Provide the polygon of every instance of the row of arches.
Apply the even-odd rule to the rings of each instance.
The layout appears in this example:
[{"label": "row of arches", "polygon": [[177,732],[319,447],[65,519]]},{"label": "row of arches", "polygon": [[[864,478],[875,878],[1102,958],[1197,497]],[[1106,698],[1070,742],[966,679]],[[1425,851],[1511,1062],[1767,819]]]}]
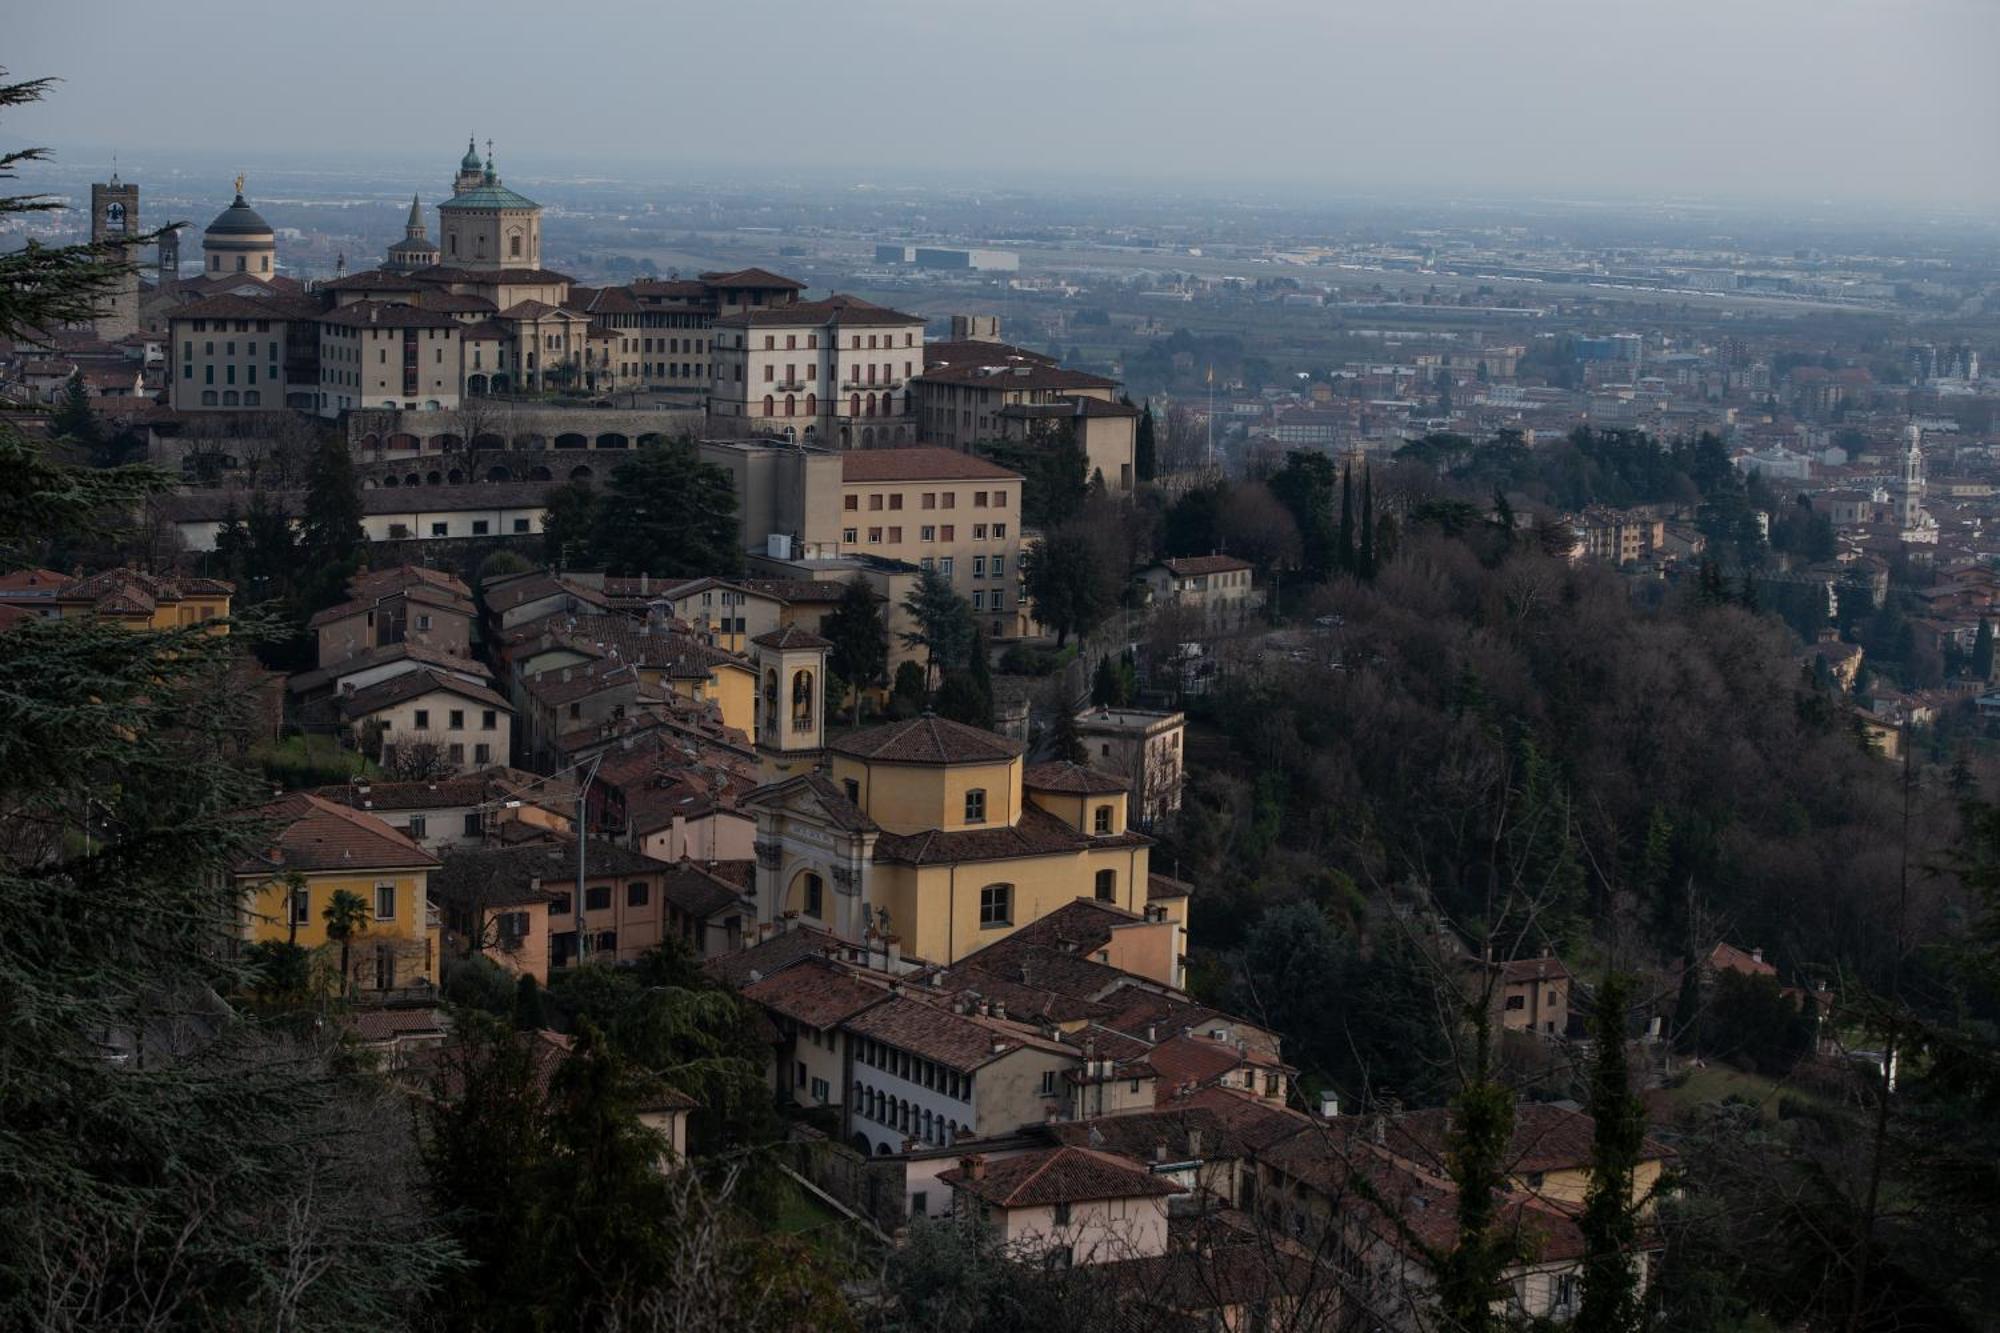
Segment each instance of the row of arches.
[{"label": "row of arches", "polygon": [[[898,414],[897,401],[893,393],[870,393],[852,393],[849,398],[847,416],[851,418],[871,418],[879,416],[893,416]],[[800,397],[794,394],[787,394],[781,400],[774,394],[766,394],[762,401],[762,416],[769,418],[779,415],[778,408],[782,406],[782,415],[788,418],[800,415]],[[817,394],[808,393],[803,396],[803,413],[813,417],[819,413]]]},{"label": "row of arches", "polygon": [[[471,448],[475,451],[498,450],[528,451],[567,450],[621,450],[650,447],[663,443],[667,437],[657,432],[647,432],[634,436],[622,431],[604,431],[593,434],[572,431],[550,436],[530,431],[508,436],[493,432],[482,432],[472,437]],[[379,457],[390,454],[440,454],[460,451],[466,447],[465,436],[449,431],[421,437],[409,432],[382,434],[371,432],[361,436],[356,443],[364,455]]]},{"label": "row of arches", "polygon": [[[857,1116],[884,1126],[902,1138],[914,1139],[931,1146],[947,1147],[955,1145],[958,1135],[964,1127],[956,1120],[922,1107],[906,1099],[891,1096],[878,1089],[866,1086],[858,1078],[852,1084],[853,1110]],[[876,1155],[889,1155],[891,1148],[887,1142],[875,1146]],[[864,1135],[856,1135],[860,1148],[866,1152],[868,1144]]]},{"label": "row of arches", "polygon": [[[468,478],[460,468],[447,469],[432,469],[426,472],[388,473],[379,479],[367,478],[362,481],[363,489],[411,487],[427,485],[464,484]],[[517,478],[512,468],[496,466],[487,470],[484,481],[501,483],[519,480],[534,482],[549,482],[555,480],[554,472],[547,466],[530,467]],[[568,470],[567,479],[573,481],[593,479],[593,470],[587,465],[578,465]]]}]

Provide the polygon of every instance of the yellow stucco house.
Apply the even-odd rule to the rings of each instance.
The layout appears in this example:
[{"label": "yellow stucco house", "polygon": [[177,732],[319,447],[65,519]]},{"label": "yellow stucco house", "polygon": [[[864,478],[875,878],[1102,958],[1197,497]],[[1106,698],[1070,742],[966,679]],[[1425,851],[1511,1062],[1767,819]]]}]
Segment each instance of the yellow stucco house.
[{"label": "yellow stucco house", "polygon": [[[120,567],[75,580],[63,586],[52,599],[56,615],[62,618],[92,618],[111,621],[132,629],[165,630],[227,619],[235,587],[226,581],[183,575],[161,575]],[[226,625],[217,628],[226,634]]]},{"label": "yellow stucco house", "polygon": [[[366,918],[349,943],[349,981],[354,992],[385,992],[437,978],[438,929],[429,898],[429,875],[441,862],[404,833],[377,817],[306,792],[282,794],[256,813],[273,824],[266,844],[240,861],[233,872],[243,898],[242,937],[246,943],[292,940],[338,966],[339,944],[329,937],[324,911],[340,889],[356,894],[367,907]],[[295,894],[290,886],[294,873],[304,881]]]},{"label": "yellow stucco house", "polygon": [[757,819],[757,898],[760,921],[768,927],[789,916],[857,942],[894,939],[902,959],[948,965],[1079,898],[1108,902],[1138,916],[1151,907],[1185,925],[1186,897],[1159,899],[1150,894],[1149,839],[1127,828],[1124,779],[1072,764],[1026,765],[1021,743],[980,729],[927,715],[851,734],[827,745],[830,768],[772,782],[745,799]]}]

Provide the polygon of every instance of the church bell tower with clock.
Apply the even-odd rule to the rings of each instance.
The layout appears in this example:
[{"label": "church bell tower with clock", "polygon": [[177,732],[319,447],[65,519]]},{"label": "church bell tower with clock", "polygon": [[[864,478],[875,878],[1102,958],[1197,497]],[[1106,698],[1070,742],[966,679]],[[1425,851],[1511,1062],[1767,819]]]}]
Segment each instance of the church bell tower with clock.
[{"label": "church bell tower with clock", "polygon": [[[122,183],[115,171],[109,182],[91,184],[91,241],[117,247],[115,255],[130,266],[135,261],[129,245],[119,244],[141,233],[139,214],[139,186]],[[114,286],[101,296],[93,327],[98,337],[111,341],[138,331],[139,281],[137,267],[129,267],[117,280]]]}]

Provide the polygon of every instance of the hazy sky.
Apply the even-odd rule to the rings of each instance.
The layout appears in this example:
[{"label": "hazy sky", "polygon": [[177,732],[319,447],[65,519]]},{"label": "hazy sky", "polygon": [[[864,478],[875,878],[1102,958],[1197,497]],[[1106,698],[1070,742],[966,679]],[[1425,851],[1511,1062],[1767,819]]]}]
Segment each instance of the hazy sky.
[{"label": "hazy sky", "polygon": [[1246,0],[1224,4],[1171,0],[734,0],[479,0],[194,0],[167,6],[99,0],[9,0],[4,58],[16,77],[56,73],[67,80],[47,105],[9,118],[0,139],[86,148],[364,154],[376,146],[452,153],[469,130],[494,137],[504,170],[562,171],[566,158],[626,157],[635,168],[833,169],[861,179],[1076,176],[1343,190],[1489,191],[2000,205],[2000,0]]}]

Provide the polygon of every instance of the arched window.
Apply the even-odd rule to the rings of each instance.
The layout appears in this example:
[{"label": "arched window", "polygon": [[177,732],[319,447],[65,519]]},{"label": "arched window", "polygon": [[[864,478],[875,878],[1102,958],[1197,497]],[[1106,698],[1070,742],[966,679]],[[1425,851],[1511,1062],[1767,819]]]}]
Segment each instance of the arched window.
[{"label": "arched window", "polygon": [[862,431],[862,443],[865,448],[873,445],[875,438],[875,432],[873,427],[864,427]]},{"label": "arched window", "polygon": [[859,417],[861,414],[861,396],[857,393],[850,396],[850,400],[849,413],[850,417]]},{"label": "arched window", "polygon": [[761,729],[775,729],[778,713],[778,677],[774,668],[767,668],[765,675],[763,695],[763,715],[761,720]]},{"label": "arched window", "polygon": [[201,405],[206,406],[218,406],[218,391],[211,389],[201,391]]},{"label": "arched window", "polygon": [[239,405],[239,395],[237,390],[225,390],[223,397],[223,406],[235,406]]},{"label": "arched window", "polygon": [[795,395],[788,394],[785,400],[784,407],[785,415],[789,417],[797,415],[796,399]]},{"label": "arched window", "polygon": [[816,394],[812,393],[807,393],[805,401],[805,410],[807,415],[817,415],[817,409]]},{"label": "arched window", "polygon": [[871,417],[877,415],[877,395],[871,393],[865,396],[864,403],[866,416]]},{"label": "arched window", "polygon": [[1112,869],[1105,869],[1097,872],[1095,878],[1095,896],[1098,901],[1114,903],[1116,895],[1116,872]]},{"label": "arched window", "polygon": [[818,874],[809,872],[804,876],[802,900],[802,909],[804,914],[815,919],[824,919],[824,882]]},{"label": "arched window", "polygon": [[792,730],[796,733],[809,733],[812,729],[814,683],[811,670],[798,670],[794,675],[792,686]]},{"label": "arched window", "polygon": [[775,400],[773,395],[766,394],[763,400],[763,415],[768,418],[775,415]]},{"label": "arched window", "polygon": [[259,406],[261,402],[261,390],[244,390],[244,406]]}]

